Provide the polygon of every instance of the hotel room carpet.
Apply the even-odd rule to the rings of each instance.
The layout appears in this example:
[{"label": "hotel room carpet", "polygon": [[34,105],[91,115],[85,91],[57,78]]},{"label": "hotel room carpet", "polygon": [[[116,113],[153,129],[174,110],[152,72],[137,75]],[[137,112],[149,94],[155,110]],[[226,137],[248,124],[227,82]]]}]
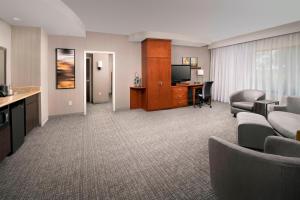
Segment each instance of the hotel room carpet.
[{"label": "hotel room carpet", "polygon": [[51,118],[44,127],[35,129],[27,136],[24,144],[17,152],[0,163],[0,199],[77,199],[130,200],[141,199],[145,200],[200,199],[217,199],[210,185],[208,151],[208,137],[214,135],[223,138],[232,142],[236,141],[235,131],[236,127],[236,122],[229,112],[229,105],[214,102],[212,110],[207,106],[200,109],[191,107],[151,112],[146,112],[142,110],[120,111],[115,113],[111,112],[111,104],[88,105],[88,116],[76,115],[62,116]]}]

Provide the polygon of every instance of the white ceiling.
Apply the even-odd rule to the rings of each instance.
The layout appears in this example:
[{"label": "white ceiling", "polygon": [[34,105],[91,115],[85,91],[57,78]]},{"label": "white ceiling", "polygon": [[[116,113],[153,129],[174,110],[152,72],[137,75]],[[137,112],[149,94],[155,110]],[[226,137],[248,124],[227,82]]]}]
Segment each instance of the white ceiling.
[{"label": "white ceiling", "polygon": [[130,34],[138,32],[159,32],[185,35],[187,37],[195,38],[199,42],[209,43],[252,32],[300,20],[300,0],[84,0],[63,0],[81,19],[89,31],[102,32],[120,34]]},{"label": "white ceiling", "polygon": [[[198,46],[204,44],[208,44],[236,36],[261,30],[293,22],[300,20],[300,0],[83,0],[0,0],[0,17],[9,23],[17,25],[34,26],[42,26],[49,34],[83,36],[85,35],[85,30],[99,32],[130,35],[130,38],[134,41],[141,39],[141,36],[161,36],[176,40],[179,44],[183,41],[192,45]],[[20,21],[15,21],[11,19],[17,17],[23,19]]]},{"label": "white ceiling", "polygon": [[[0,18],[12,25],[19,25],[26,26],[41,27],[46,30],[48,34],[60,35],[77,36],[84,37],[86,33],[85,28],[83,24],[77,15],[67,6],[60,0],[0,0]],[[12,19],[16,17],[20,19],[18,22]]]}]

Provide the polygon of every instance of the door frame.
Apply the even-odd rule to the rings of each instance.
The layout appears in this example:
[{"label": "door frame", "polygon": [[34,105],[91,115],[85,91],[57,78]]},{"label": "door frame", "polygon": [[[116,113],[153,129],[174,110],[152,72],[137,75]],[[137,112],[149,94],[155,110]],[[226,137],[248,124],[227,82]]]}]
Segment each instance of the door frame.
[{"label": "door frame", "polygon": [[90,83],[90,90],[89,88],[90,92],[90,103],[93,103],[93,70],[92,72],[93,66],[92,68],[93,63],[91,62],[93,62],[93,58],[89,57],[88,58],[87,56],[85,61],[89,60],[90,64],[89,68],[90,67],[89,71],[90,69],[90,80],[89,85]]},{"label": "door frame", "polygon": [[87,113],[87,104],[86,99],[87,101],[86,92],[86,54],[89,53],[93,54],[94,53],[107,54],[111,54],[113,57],[113,70],[112,91],[112,98],[113,112],[117,111],[116,110],[115,101],[116,103],[116,97],[115,93],[116,85],[115,83],[116,79],[115,60],[115,52],[107,51],[99,51],[85,50],[84,53],[84,74],[83,72],[84,80],[83,88],[84,92],[82,93],[84,93],[83,97],[84,103],[84,115],[88,114]]}]

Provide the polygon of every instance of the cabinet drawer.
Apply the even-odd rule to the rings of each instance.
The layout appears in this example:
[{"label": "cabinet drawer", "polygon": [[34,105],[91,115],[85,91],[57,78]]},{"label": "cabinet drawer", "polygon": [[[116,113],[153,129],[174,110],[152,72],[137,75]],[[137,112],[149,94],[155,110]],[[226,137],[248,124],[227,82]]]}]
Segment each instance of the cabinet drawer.
[{"label": "cabinet drawer", "polygon": [[177,94],[172,97],[176,100],[186,100],[188,98],[187,94]]},{"label": "cabinet drawer", "polygon": [[188,101],[186,100],[177,100],[175,101],[174,102],[174,107],[181,107],[188,106]]}]

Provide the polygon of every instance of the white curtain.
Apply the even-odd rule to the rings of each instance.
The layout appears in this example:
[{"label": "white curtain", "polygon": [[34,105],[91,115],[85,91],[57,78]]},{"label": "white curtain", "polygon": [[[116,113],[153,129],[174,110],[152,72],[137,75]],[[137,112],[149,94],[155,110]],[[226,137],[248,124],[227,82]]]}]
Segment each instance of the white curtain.
[{"label": "white curtain", "polygon": [[300,96],[300,32],[292,34],[245,43],[214,49],[211,52],[211,78],[214,82],[213,91],[213,99],[222,102],[228,102],[231,94],[236,91],[246,89],[257,89],[265,91],[267,99],[281,100],[282,96]]}]

